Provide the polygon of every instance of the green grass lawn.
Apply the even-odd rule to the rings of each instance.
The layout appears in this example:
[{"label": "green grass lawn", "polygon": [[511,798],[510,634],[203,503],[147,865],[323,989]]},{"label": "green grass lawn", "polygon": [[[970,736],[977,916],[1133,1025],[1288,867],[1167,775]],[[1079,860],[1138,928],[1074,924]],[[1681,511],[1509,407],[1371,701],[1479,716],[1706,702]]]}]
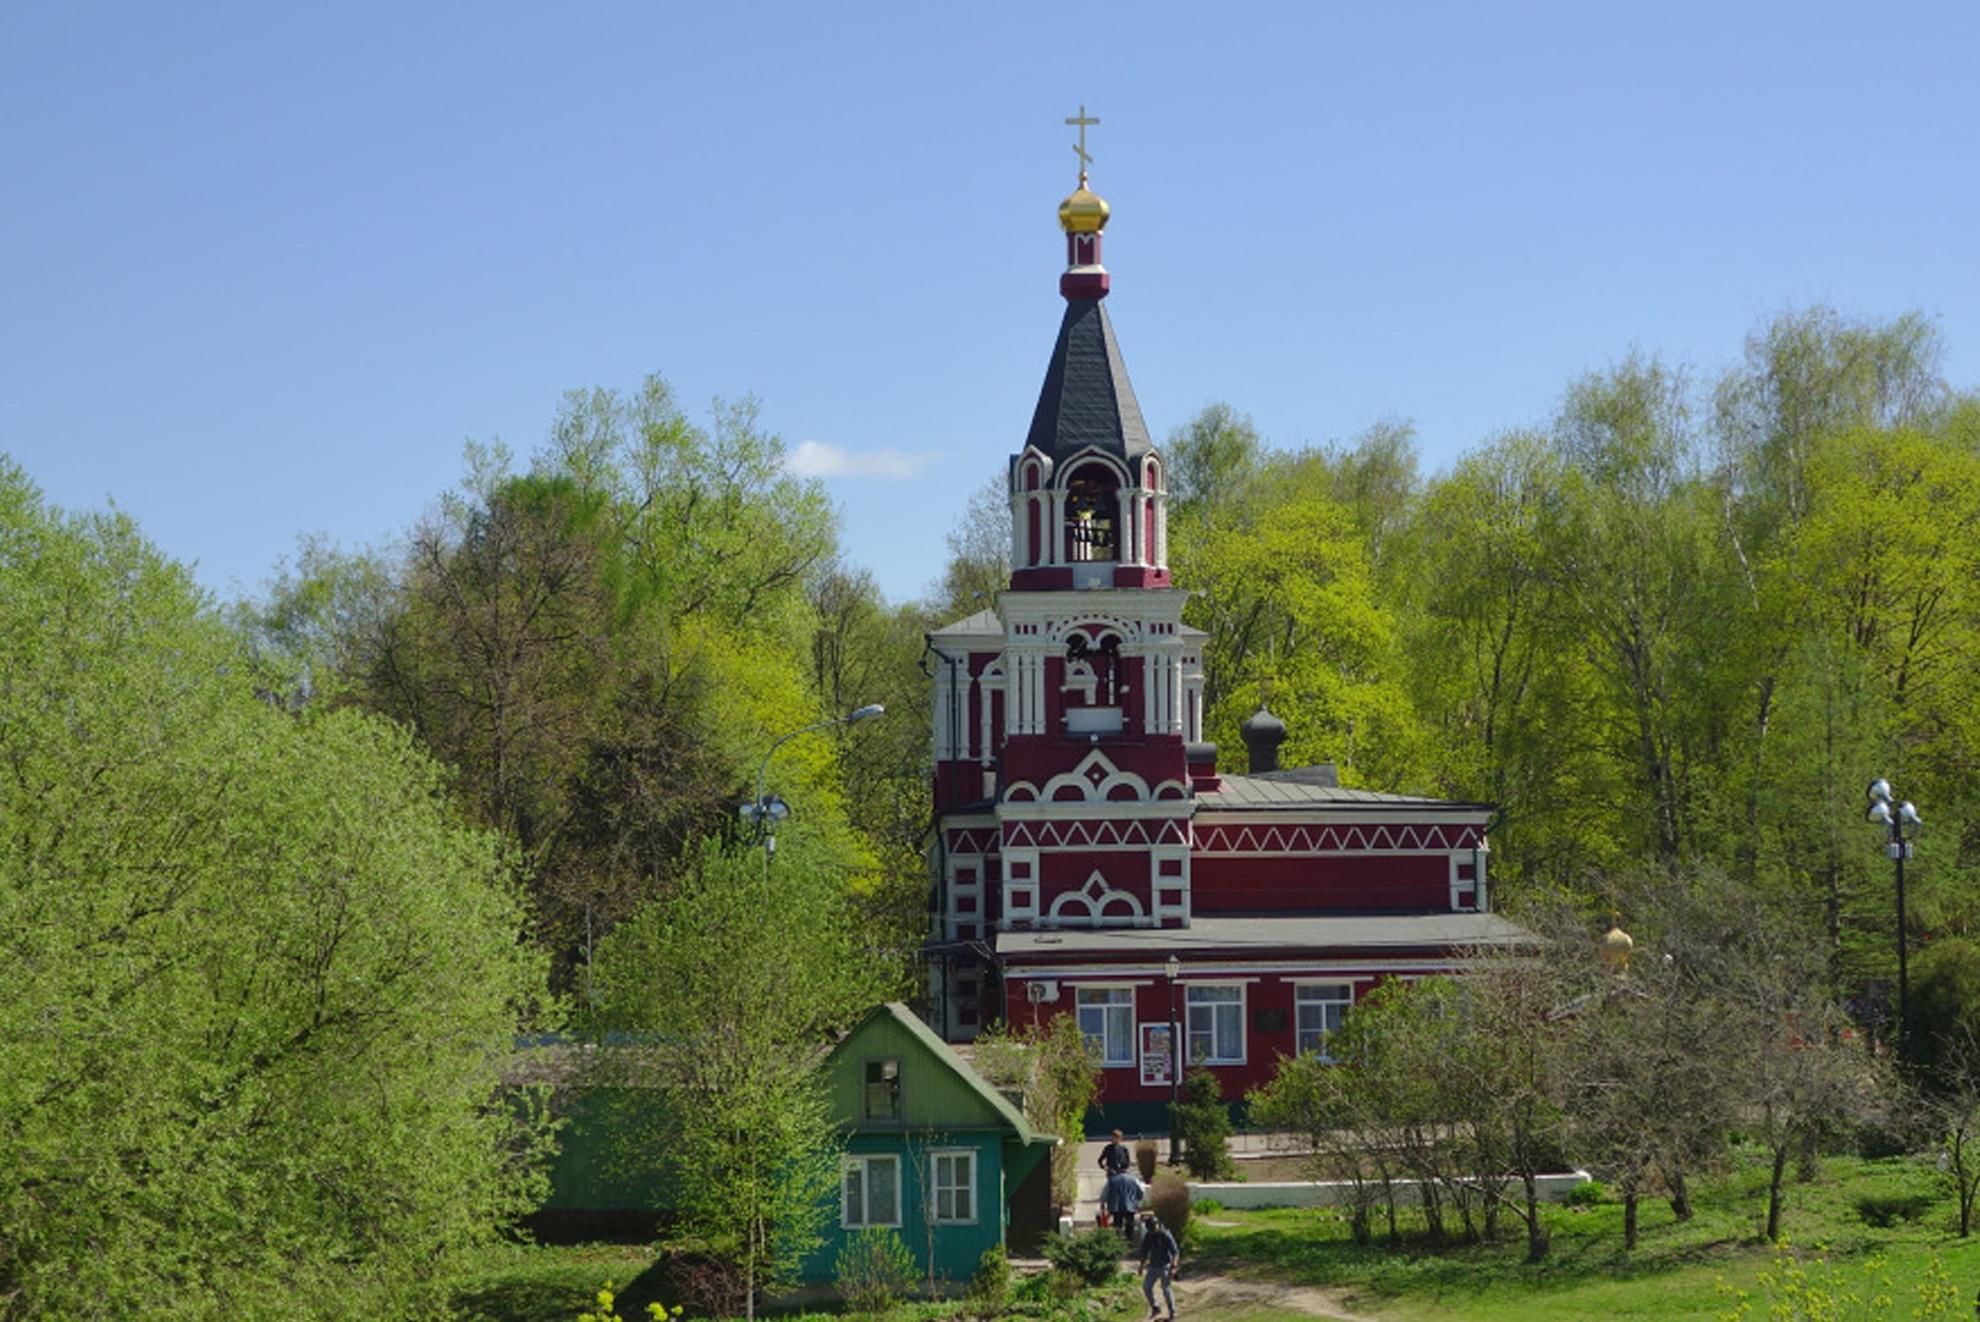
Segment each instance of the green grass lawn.
[{"label": "green grass lawn", "polygon": [[[1208,1217],[1229,1226],[1195,1225],[1186,1278],[1217,1274],[1273,1285],[1316,1287],[1359,1315],[1391,1322],[1437,1319],[1714,1319],[1740,1316],[1741,1290],[1752,1322],[1770,1319],[1763,1274],[1779,1275],[1780,1253],[1759,1239],[1765,1216],[1766,1170],[1750,1154],[1728,1177],[1699,1186],[1695,1219],[1679,1225],[1661,1199],[1642,1205],[1640,1246],[1632,1255],[1622,1252],[1620,1205],[1548,1209],[1553,1251],[1538,1267],[1524,1265],[1524,1238],[1439,1252],[1411,1243],[1400,1250],[1352,1245],[1344,1218],[1330,1210],[1215,1211]],[[1778,1316],[1839,1319],[1973,1318],[1980,1285],[1980,1241],[1956,1238],[1954,1202],[1942,1178],[1917,1160],[1831,1157],[1813,1184],[1789,1184],[1784,1222],[1793,1257],[1821,1293],[1851,1292],[1861,1300],[1823,1313],[1806,1308]],[[573,1322],[607,1280],[621,1288],[621,1314],[635,1322],[652,1286],[640,1284],[655,1259],[646,1245],[596,1244],[564,1247],[490,1249],[456,1300],[457,1316],[477,1322]],[[1085,1300],[1047,1304],[1037,1292],[1009,1316],[1115,1322],[1142,1317],[1138,1288],[1124,1281]],[[1268,1291],[1260,1299],[1186,1313],[1189,1322],[1283,1322],[1306,1314],[1273,1306]],[[1856,1208],[1859,1198],[1875,1194],[1919,1196],[1916,1218],[1881,1227],[1867,1224]],[[954,1304],[905,1307],[891,1316],[898,1322],[960,1316]],[[1945,1299],[1937,1312],[1921,1311],[1920,1286],[1931,1287],[1936,1273]],[[1829,1265],[1813,1265],[1818,1249]]]},{"label": "green grass lawn", "polygon": [[[1766,1171],[1750,1156],[1728,1177],[1697,1190],[1695,1219],[1680,1225],[1662,1201],[1646,1203],[1641,1210],[1639,1247],[1632,1255],[1622,1252],[1620,1205],[1548,1209],[1553,1252],[1537,1267],[1524,1265],[1524,1240],[1438,1252],[1353,1246],[1343,1216],[1325,1209],[1214,1213],[1233,1227],[1203,1227],[1194,1269],[1322,1287],[1358,1313],[1383,1319],[1717,1318],[1740,1307],[1731,1291],[1747,1290],[1754,1319],[1768,1317],[1761,1275],[1775,1270],[1778,1253],[1758,1239],[1765,1219]],[[1962,1304],[1927,1316],[1972,1317],[1980,1275],[1980,1241],[1956,1238],[1954,1199],[1936,1172],[1912,1159],[1867,1161],[1838,1157],[1825,1160],[1820,1180],[1788,1188],[1784,1226],[1795,1259],[1812,1258],[1820,1245],[1831,1266],[1811,1269],[1818,1282],[1831,1282],[1865,1299],[1835,1316],[1911,1318],[1920,1306],[1919,1286],[1933,1283],[1935,1259]],[[1916,1219],[1877,1229],[1856,1211],[1856,1198],[1873,1193],[1916,1193],[1933,1199]],[[1883,1311],[1869,1301],[1881,1293],[1892,1300]]]},{"label": "green grass lawn", "polygon": [[[454,1316],[465,1322],[573,1322],[579,1313],[593,1307],[597,1290],[608,1282],[623,1290],[653,1266],[652,1246],[641,1244],[595,1243],[564,1246],[498,1246],[484,1251],[476,1263],[472,1281],[454,1296]],[[644,1321],[644,1313],[623,1306],[619,1311],[630,1320]]]}]

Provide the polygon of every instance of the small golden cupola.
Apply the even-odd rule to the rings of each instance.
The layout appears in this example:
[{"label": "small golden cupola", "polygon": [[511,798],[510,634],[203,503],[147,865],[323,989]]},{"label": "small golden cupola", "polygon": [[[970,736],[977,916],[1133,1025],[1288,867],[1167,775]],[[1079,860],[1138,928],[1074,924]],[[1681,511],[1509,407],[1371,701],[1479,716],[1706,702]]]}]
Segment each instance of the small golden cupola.
[{"label": "small golden cupola", "polygon": [[1066,120],[1067,125],[1079,128],[1079,140],[1074,146],[1080,165],[1077,188],[1060,204],[1058,215],[1067,243],[1067,269],[1060,280],[1061,294],[1070,301],[1095,300],[1106,297],[1110,280],[1101,259],[1101,233],[1111,216],[1108,204],[1088,187],[1088,168],[1092,160],[1086,149],[1086,127],[1100,123],[1098,117],[1089,117],[1082,104],[1079,114]]},{"label": "small golden cupola", "polygon": [[1109,217],[1110,209],[1106,201],[1087,188],[1087,174],[1082,169],[1079,185],[1060,205],[1058,215],[1061,228],[1069,234],[1094,234],[1104,229]]}]

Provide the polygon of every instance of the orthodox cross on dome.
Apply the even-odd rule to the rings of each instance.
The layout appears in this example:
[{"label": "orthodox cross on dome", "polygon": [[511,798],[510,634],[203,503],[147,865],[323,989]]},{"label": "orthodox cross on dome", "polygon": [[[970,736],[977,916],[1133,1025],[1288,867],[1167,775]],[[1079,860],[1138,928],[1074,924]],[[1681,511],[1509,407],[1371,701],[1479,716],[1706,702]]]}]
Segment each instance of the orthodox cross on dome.
[{"label": "orthodox cross on dome", "polygon": [[1064,122],[1069,126],[1077,126],[1079,130],[1079,139],[1074,149],[1080,161],[1080,184],[1085,185],[1088,177],[1088,168],[1092,159],[1085,148],[1086,128],[1090,125],[1098,125],[1101,121],[1096,117],[1088,117],[1082,102],[1077,116],[1067,118]]}]

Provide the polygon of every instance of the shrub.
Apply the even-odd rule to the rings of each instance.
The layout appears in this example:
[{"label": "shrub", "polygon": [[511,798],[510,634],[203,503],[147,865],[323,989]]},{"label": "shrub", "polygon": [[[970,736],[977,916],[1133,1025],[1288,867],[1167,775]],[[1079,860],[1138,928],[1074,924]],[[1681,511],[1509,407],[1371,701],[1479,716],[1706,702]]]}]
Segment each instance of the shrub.
[{"label": "shrub", "polygon": [[1152,1182],[1148,1197],[1148,1207],[1175,1236],[1180,1244],[1192,1217],[1191,1195],[1188,1184],[1181,1178],[1173,1174],[1164,1174]]},{"label": "shrub", "polygon": [[1208,1216],[1225,1210],[1220,1200],[1213,1198],[1192,1199],[1190,1206],[1192,1214]]},{"label": "shrub", "polygon": [[1872,1227],[1887,1228],[1897,1223],[1915,1221],[1924,1215],[1936,1200],[1932,1194],[1921,1192],[1878,1191],[1856,1194],[1851,1201],[1860,1219]]},{"label": "shrub", "polygon": [[[612,1282],[607,1282],[597,1293],[595,1297],[598,1312],[583,1312],[578,1315],[577,1322],[625,1322],[616,1311],[616,1296]],[[678,1319],[684,1310],[678,1305],[671,1308],[658,1301],[647,1303],[645,1311],[650,1322],[670,1322],[674,1319]]]},{"label": "shrub", "polygon": [[985,1250],[970,1281],[970,1298],[979,1311],[990,1313],[1000,1312],[1008,1305],[1011,1293],[1012,1275],[1006,1249],[1003,1244],[994,1244]]},{"label": "shrub", "polygon": [[1135,1160],[1142,1179],[1146,1183],[1152,1183],[1155,1177],[1158,1163],[1158,1148],[1152,1140],[1138,1140],[1134,1149]]},{"label": "shrub", "polygon": [[1231,1129],[1229,1114],[1224,1104],[1220,1085],[1215,1075],[1206,1070],[1198,1069],[1185,1074],[1176,1124],[1184,1144],[1184,1164],[1197,1179],[1212,1180],[1231,1179],[1236,1172],[1228,1152],[1228,1140]]},{"label": "shrub", "polygon": [[911,1251],[899,1235],[892,1230],[869,1228],[855,1234],[838,1255],[835,1266],[835,1284],[846,1302],[858,1312],[883,1312],[905,1294],[916,1278],[917,1268]]},{"label": "shrub", "polygon": [[1610,1200],[1610,1191],[1598,1180],[1590,1180],[1571,1186],[1561,1200],[1564,1204],[1571,1207],[1584,1207],[1600,1205]]},{"label": "shrub", "polygon": [[1044,1257],[1059,1271],[1088,1286],[1098,1286],[1111,1281],[1120,1269],[1122,1238],[1116,1231],[1089,1229],[1069,1235],[1056,1233],[1048,1237],[1043,1247]]},{"label": "shrub", "polygon": [[1876,1160],[1902,1156],[1912,1150],[1911,1136],[1907,1134],[1901,1124],[1891,1122],[1883,1117],[1863,1123],[1856,1128],[1854,1136],[1856,1154],[1867,1160]]}]

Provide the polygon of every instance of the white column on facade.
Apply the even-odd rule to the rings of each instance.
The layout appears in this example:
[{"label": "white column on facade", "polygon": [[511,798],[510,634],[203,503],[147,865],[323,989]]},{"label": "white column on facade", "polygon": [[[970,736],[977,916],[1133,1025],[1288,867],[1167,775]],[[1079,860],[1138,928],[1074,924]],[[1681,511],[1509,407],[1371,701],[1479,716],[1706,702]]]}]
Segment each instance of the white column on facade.
[{"label": "white column on facade", "polygon": [[1026,699],[1026,658],[1023,652],[1014,651],[1007,653],[1006,681],[1005,731],[1007,736],[1023,734],[1023,712]]},{"label": "white column on facade", "polygon": [[[1187,722],[1184,710],[1185,686],[1182,657],[1177,653],[1172,655],[1168,669],[1168,704],[1166,709],[1167,733],[1186,733]],[[1192,738],[1201,738],[1198,734]]]},{"label": "white column on facade", "polygon": [[1166,567],[1167,557],[1166,498],[1158,493],[1154,498],[1155,518],[1155,544],[1152,562],[1157,568]]},{"label": "white column on facade", "polygon": [[938,762],[951,758],[952,679],[951,674],[952,668],[938,653],[932,707],[934,759]]}]

